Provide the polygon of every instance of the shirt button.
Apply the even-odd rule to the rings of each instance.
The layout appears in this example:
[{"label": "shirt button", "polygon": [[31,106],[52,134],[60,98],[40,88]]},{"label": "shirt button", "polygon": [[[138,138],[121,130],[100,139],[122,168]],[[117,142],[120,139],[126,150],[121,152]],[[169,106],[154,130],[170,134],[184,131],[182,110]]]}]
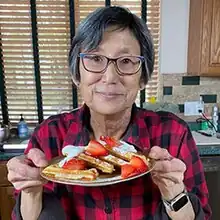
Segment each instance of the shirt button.
[{"label": "shirt button", "polygon": [[110,214],[112,213],[112,208],[108,206],[104,208],[106,209],[105,210],[104,209],[105,213]]}]

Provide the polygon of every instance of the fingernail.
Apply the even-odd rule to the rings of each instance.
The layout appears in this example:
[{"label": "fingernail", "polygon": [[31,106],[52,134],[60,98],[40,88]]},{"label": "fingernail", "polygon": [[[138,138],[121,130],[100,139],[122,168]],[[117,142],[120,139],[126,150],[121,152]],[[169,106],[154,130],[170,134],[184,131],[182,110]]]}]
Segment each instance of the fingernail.
[{"label": "fingernail", "polygon": [[149,156],[150,157],[154,158],[155,156],[156,158],[156,154],[154,153],[150,153]]}]

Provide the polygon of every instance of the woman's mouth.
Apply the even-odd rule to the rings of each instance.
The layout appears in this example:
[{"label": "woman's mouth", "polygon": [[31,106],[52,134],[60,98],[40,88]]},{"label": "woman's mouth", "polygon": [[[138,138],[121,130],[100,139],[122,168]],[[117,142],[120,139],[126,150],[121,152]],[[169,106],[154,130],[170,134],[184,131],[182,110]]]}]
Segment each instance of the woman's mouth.
[{"label": "woman's mouth", "polygon": [[105,98],[110,98],[108,99],[112,98],[116,98],[120,96],[124,96],[123,95],[122,93],[108,92],[95,92],[99,95],[100,95]]}]

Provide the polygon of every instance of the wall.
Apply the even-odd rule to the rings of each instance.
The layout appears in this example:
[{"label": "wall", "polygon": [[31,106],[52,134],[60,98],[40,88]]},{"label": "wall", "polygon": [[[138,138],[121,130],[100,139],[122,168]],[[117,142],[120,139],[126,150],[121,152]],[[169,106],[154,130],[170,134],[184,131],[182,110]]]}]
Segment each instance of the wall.
[{"label": "wall", "polygon": [[159,95],[159,100],[162,101],[178,104],[181,112],[183,112],[183,105],[185,101],[195,101],[199,100],[199,96],[203,95],[206,106],[209,111],[215,102],[220,103],[220,78],[192,76],[187,75],[188,28],[189,24],[189,0],[162,0],[161,11],[161,31],[160,64],[160,79],[158,91]]},{"label": "wall", "polygon": [[165,102],[178,104],[180,112],[183,113],[184,111],[184,101],[198,101],[201,94],[203,97],[203,101],[205,102],[206,112],[210,114],[212,110],[213,105],[216,103],[220,103],[220,78],[207,77],[191,76],[187,76],[187,74],[162,74],[160,77],[159,100]]},{"label": "wall", "polygon": [[161,28],[160,51],[160,73],[185,73],[187,68],[187,58],[188,36],[189,10],[189,0],[161,0]]}]

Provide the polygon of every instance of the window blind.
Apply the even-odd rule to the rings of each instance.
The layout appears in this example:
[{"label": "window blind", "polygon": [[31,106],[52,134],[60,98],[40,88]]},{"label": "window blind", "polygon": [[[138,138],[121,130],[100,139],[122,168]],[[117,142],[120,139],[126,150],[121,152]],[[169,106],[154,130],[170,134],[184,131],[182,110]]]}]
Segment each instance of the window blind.
[{"label": "window blind", "polygon": [[43,111],[44,119],[60,111],[67,111],[72,109],[72,82],[68,67],[68,56],[70,44],[70,26],[69,5],[69,1],[65,0],[53,0],[49,1],[43,0],[37,0],[36,2],[38,43],[39,53],[39,61],[41,81],[42,98],[43,106]]},{"label": "window blind", "polygon": [[5,79],[5,85],[8,108],[9,120],[11,122],[18,122],[20,114],[24,114],[25,118],[28,122],[37,122],[37,116],[36,97],[33,59],[32,42],[31,27],[30,8],[30,4],[29,0],[9,0],[5,1],[0,1],[0,26],[2,49],[3,67]]}]

